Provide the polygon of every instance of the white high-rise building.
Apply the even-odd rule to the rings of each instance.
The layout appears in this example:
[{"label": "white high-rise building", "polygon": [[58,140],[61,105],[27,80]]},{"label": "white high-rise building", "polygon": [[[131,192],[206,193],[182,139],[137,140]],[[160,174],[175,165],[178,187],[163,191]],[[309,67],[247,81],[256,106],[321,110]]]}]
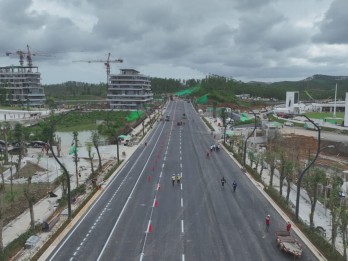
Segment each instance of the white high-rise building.
[{"label": "white high-rise building", "polygon": [[133,69],[120,69],[121,73],[116,75],[110,75],[108,86],[107,95],[107,99],[110,105],[110,109],[125,110],[136,110],[144,108],[144,104],[153,101],[153,94],[151,90],[151,82],[149,77],[141,74],[137,71]]},{"label": "white high-rise building", "polygon": [[286,92],[286,109],[287,109],[289,113],[298,114],[300,113],[299,108],[299,92]]}]

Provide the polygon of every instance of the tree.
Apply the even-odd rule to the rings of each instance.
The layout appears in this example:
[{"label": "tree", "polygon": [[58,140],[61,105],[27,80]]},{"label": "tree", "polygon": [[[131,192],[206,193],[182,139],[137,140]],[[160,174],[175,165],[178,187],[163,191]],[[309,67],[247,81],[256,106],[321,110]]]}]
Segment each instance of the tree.
[{"label": "tree", "polygon": [[23,156],[26,152],[26,147],[24,139],[25,139],[24,134],[24,128],[20,123],[16,123],[14,127],[13,134],[15,141],[18,142],[19,146],[19,151],[16,166],[16,173],[20,173],[19,172],[21,168],[22,158]]},{"label": "tree", "polygon": [[216,118],[216,111],[217,103],[215,100],[213,103],[213,118]]},{"label": "tree", "polygon": [[256,161],[256,157],[253,151],[249,150],[251,151],[248,151],[248,156],[250,163],[250,167],[252,168],[255,161]]},{"label": "tree", "polygon": [[[4,137],[4,140],[7,145],[8,138],[9,132],[10,134],[11,127],[9,123],[10,122],[5,121],[2,125],[0,123],[0,130],[1,130]],[[8,164],[8,147],[6,144],[5,148],[4,157],[4,164]]]},{"label": "tree", "polygon": [[224,145],[226,141],[226,130],[228,122],[227,124],[226,120],[228,115],[227,116],[226,108],[222,108],[221,113],[220,111],[220,116],[222,120],[222,126],[224,127],[224,131],[223,135],[224,139]]},{"label": "tree", "polygon": [[59,184],[60,183],[62,190],[62,198],[66,196],[67,194],[67,177],[66,173],[63,172],[66,170],[62,169],[61,168],[62,174],[63,175],[59,175],[58,180]]},{"label": "tree", "polygon": [[274,174],[276,167],[276,157],[275,152],[271,151],[267,151],[265,155],[265,160],[268,164],[270,168],[270,177],[269,186],[272,187],[273,185],[273,180]]},{"label": "tree", "polygon": [[286,200],[287,204],[289,202],[289,198],[291,189],[291,184],[293,180],[293,177],[294,165],[292,161],[286,161],[285,166],[284,173],[285,171],[285,177],[287,184],[287,189]]},{"label": "tree", "polygon": [[[339,222],[338,227],[340,231],[341,237],[342,235],[342,240],[343,246],[346,246],[347,244],[347,238],[348,214],[348,210],[346,202],[343,202],[345,203],[341,205],[339,215]],[[347,260],[347,252],[346,247],[343,247],[343,251],[344,260]]]},{"label": "tree", "polygon": [[279,172],[279,192],[282,197],[283,188],[283,185],[285,177],[285,166],[287,161],[285,157],[285,153],[283,149],[282,149],[279,154],[279,164],[278,168]]},{"label": "tree", "polygon": [[337,234],[339,222],[339,216],[341,200],[339,196],[340,188],[342,184],[343,184],[342,179],[335,175],[332,179],[331,182],[331,188],[328,194],[328,208],[330,209],[331,213],[331,233],[332,231],[331,239],[331,243],[333,248],[335,248],[335,245]]},{"label": "tree", "polygon": [[28,181],[27,186],[24,190],[24,194],[28,202],[30,212],[30,216],[31,222],[30,221],[31,229],[34,230],[35,228],[35,224],[34,211],[34,207],[33,209],[35,199],[31,193],[31,181],[32,177],[30,176],[27,181]]},{"label": "tree", "polygon": [[101,137],[97,131],[93,131],[92,134],[91,140],[92,140],[93,145],[95,148],[96,149],[99,161],[98,170],[101,170],[102,165],[100,152],[99,151],[99,146],[101,139]]},{"label": "tree", "polygon": [[314,220],[313,222],[315,208],[316,206],[318,194],[318,185],[320,184],[324,184],[326,180],[326,176],[324,171],[318,168],[314,168],[314,169],[306,174],[303,178],[303,183],[302,181],[303,186],[307,192],[308,195],[310,200],[311,207],[310,216],[309,214],[310,223],[310,227],[313,228],[314,226]]},{"label": "tree", "polygon": [[79,185],[79,179],[78,162],[78,156],[77,152],[78,142],[78,133],[79,132],[75,131],[73,133],[73,142],[74,140],[73,149],[74,159],[75,167],[76,183],[76,187],[80,186]]},{"label": "tree", "polygon": [[92,148],[93,144],[91,142],[87,142],[86,144],[88,155],[89,161],[90,159],[91,169],[91,176],[94,177],[94,163],[93,165],[94,152],[92,155]]}]

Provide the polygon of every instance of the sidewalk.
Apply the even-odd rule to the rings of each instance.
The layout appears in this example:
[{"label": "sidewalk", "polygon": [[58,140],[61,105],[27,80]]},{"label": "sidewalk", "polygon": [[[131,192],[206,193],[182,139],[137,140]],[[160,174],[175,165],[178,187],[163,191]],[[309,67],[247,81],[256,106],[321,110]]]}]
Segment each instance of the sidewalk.
[{"label": "sidewalk", "polygon": [[[4,227],[3,232],[3,244],[6,246],[20,235],[26,232],[30,227],[30,217],[29,208],[27,210]],[[36,224],[40,224],[53,214],[56,209],[57,201],[62,195],[61,187],[58,187],[54,192],[58,197],[51,198],[48,196],[42,199],[34,205],[34,215]],[[39,165],[49,170],[34,176],[32,181],[52,181],[61,173],[59,165],[54,158],[44,155],[40,160]],[[42,244],[47,241],[62,223],[66,220],[67,216],[62,213],[60,215],[60,221],[53,227],[52,231],[40,233],[37,235],[40,239],[36,246],[32,249],[24,249],[16,258],[16,260],[29,260],[31,256],[33,256]],[[79,160],[78,164],[81,177],[79,177],[79,184],[83,184],[87,179],[91,172],[91,168],[89,160],[84,160],[88,158],[88,153],[86,147],[84,146],[79,147],[78,154]],[[69,148],[62,148],[62,152],[59,160],[64,164],[71,176],[70,182],[72,190],[76,187],[75,164],[72,155],[69,155]],[[136,145],[130,146],[119,145],[119,150],[120,160],[127,161],[137,148],[145,143],[146,137],[147,134],[148,136],[149,126],[145,130],[146,135],[139,144],[138,141]],[[108,146],[100,146],[99,149],[103,164],[117,160],[117,149],[116,145],[110,145]],[[143,127],[140,123],[132,132],[132,134],[141,136],[143,131]],[[23,161],[31,161],[37,163],[37,158],[30,156],[24,158]],[[83,198],[75,200],[77,202],[72,204],[72,210],[76,209]],[[148,117],[145,121],[145,126],[149,121]],[[95,148],[93,148],[91,152],[96,154]],[[97,156],[95,156],[93,160],[97,160]],[[24,178],[22,182],[27,182]],[[152,125],[156,126],[156,122]]]}]

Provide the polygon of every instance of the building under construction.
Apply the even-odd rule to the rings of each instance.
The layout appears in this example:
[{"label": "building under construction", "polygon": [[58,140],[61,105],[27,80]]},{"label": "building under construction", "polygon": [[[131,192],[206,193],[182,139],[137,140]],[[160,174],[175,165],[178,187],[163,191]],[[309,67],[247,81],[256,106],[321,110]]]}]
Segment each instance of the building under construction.
[{"label": "building under construction", "polygon": [[151,82],[149,77],[141,74],[137,71],[133,69],[120,69],[121,73],[116,75],[110,75],[108,86],[107,95],[107,99],[110,105],[110,109],[123,110],[134,110],[143,109],[144,105],[145,104],[153,101],[153,94],[151,90]]},{"label": "building under construction", "polygon": [[33,107],[43,107],[45,104],[45,96],[43,87],[41,85],[41,75],[36,66],[6,66],[4,67],[0,67],[0,90],[1,96],[0,100],[2,104],[4,103],[8,105],[22,106]]},{"label": "building under construction", "polygon": [[[0,67],[0,104],[4,104],[14,106],[41,107],[45,105],[45,96],[43,87],[41,85],[41,75],[37,66],[33,66],[32,59],[32,55],[39,56],[46,56],[48,55],[36,52],[30,52],[29,44],[26,51],[19,50],[12,52],[6,52],[6,56],[14,55],[19,56],[19,60],[20,66],[10,66]],[[24,66],[24,61],[25,57],[27,61],[27,66]]]}]

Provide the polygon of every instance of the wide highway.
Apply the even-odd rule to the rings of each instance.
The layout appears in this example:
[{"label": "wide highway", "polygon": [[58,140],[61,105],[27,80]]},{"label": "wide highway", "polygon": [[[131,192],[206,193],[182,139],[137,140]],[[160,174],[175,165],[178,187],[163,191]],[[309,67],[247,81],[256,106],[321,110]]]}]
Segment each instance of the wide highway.
[{"label": "wide highway", "polygon": [[[168,104],[166,114],[170,115],[170,121],[159,122],[147,137],[147,146],[141,145],[139,147],[105,189],[98,199],[49,256],[48,260],[101,260],[105,261],[116,260],[163,260],[168,261],[175,260],[266,260],[293,260],[292,256],[279,251],[276,245],[274,231],[285,229],[286,223],[224,150],[216,151],[208,158],[206,154],[211,145],[216,142],[197,114],[190,103],[183,101],[172,101]],[[304,246],[303,260],[317,260],[310,251]],[[182,175],[181,183],[173,185],[171,179],[173,174]],[[272,217],[269,232],[265,228],[265,217],[268,213]],[[222,189],[220,181],[223,175],[228,183]],[[236,192],[231,189],[234,179],[238,185]],[[183,121],[181,127],[176,123]],[[185,112],[187,119],[182,119]]]}]

